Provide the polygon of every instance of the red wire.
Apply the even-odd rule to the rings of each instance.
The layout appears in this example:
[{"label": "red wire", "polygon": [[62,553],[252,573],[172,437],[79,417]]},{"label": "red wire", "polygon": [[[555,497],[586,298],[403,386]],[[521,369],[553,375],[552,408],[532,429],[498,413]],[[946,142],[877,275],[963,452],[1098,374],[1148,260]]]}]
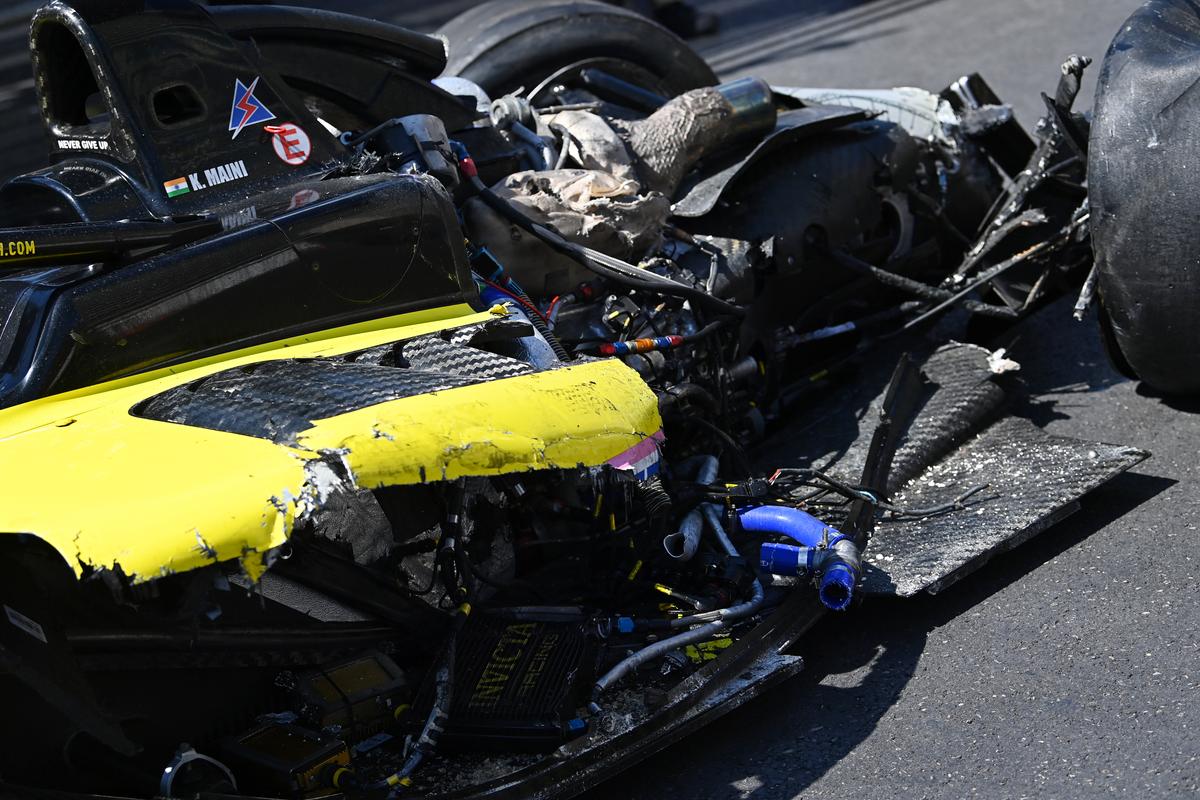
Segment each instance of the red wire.
[{"label": "red wire", "polygon": [[545,321],[547,317],[531,303],[509,290],[487,279],[483,279],[484,283],[497,290],[516,301],[522,306],[537,315]]}]

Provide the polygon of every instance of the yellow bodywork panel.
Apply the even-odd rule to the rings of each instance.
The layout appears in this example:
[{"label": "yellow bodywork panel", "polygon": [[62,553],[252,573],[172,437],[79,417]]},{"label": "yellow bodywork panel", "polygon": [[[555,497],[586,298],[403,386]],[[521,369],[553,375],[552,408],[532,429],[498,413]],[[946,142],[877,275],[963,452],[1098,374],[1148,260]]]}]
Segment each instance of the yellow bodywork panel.
[{"label": "yellow bodywork panel", "polygon": [[351,331],[329,339],[283,342],[278,346],[32,401],[0,412],[0,532],[33,534],[53,546],[80,575],[88,568],[118,568],[135,583],[236,557],[253,580],[263,572],[265,553],[285,542],[297,520],[313,512],[327,496],[333,470],[320,468],[335,457],[350,471],[355,489],[544,469],[602,465],[659,434],[661,425],[655,396],[633,371],[618,361],[597,361],[394,400],[318,421],[300,434],[294,447],[244,435],[134,417],[129,410],[146,398],[213,373],[270,359],[330,357],[492,319],[503,310],[474,314],[396,317],[388,327]]}]

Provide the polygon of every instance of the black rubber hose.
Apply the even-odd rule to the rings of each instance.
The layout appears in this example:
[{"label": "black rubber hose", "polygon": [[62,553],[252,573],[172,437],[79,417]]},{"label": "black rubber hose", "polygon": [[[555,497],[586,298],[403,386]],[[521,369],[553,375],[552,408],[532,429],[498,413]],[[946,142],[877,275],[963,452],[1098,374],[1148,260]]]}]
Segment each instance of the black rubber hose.
[{"label": "black rubber hose", "polygon": [[674,505],[671,496],[664,487],[662,480],[659,476],[654,476],[639,483],[639,491],[646,514],[653,528],[658,530],[672,523],[674,519]]},{"label": "black rubber hose", "polygon": [[753,467],[744,449],[736,440],[720,427],[702,417],[696,416],[690,420],[707,429],[721,442],[723,449],[737,461],[737,466],[740,472],[748,477],[754,477]]},{"label": "black rubber hose", "polygon": [[436,751],[442,734],[449,719],[449,712],[452,705],[456,664],[457,639],[470,612],[470,605],[463,603],[453,613],[453,621],[442,660],[435,674],[435,687],[433,704],[420,733],[414,743],[409,757],[397,772],[372,784],[369,788],[375,790],[389,788],[403,790],[412,785],[411,776],[426,759]]},{"label": "black rubber hose", "polygon": [[[830,249],[826,253],[843,267],[862,274],[870,275],[884,285],[916,296],[925,300],[938,302],[953,298],[953,292],[939,287],[932,286],[871,264],[843,251]],[[1006,307],[968,299],[963,299],[960,304],[967,310],[981,315],[1005,319],[1016,319],[1018,313]]]},{"label": "black rubber hose", "polygon": [[694,333],[683,336],[683,344],[691,344],[696,343],[710,336],[726,326],[729,320],[718,320],[710,323]]},{"label": "black rubber hose", "polygon": [[470,562],[466,555],[462,539],[464,532],[462,521],[467,512],[467,496],[460,486],[453,485],[448,489],[446,500],[447,513],[442,526],[442,537],[435,558],[435,565],[440,569],[443,585],[448,596],[458,603],[472,600]]},{"label": "black rubber hose", "polygon": [[462,599],[469,602],[474,602],[477,597],[471,582],[471,578],[474,574],[473,564],[468,553],[464,542],[461,536],[455,538],[453,552],[456,567],[463,595]]},{"label": "black rubber hose", "polygon": [[[553,333],[545,319],[539,314],[534,312],[526,315],[533,326],[543,337],[550,346],[559,360],[565,363],[572,361],[572,356]],[[518,291],[515,291],[526,304],[534,308],[537,308],[522,288]]]},{"label": "black rubber hose", "polygon": [[660,393],[659,398],[660,412],[667,416],[681,401],[691,401],[703,407],[704,411],[714,416],[720,415],[720,405],[711,393],[694,383],[684,382],[675,385]]}]

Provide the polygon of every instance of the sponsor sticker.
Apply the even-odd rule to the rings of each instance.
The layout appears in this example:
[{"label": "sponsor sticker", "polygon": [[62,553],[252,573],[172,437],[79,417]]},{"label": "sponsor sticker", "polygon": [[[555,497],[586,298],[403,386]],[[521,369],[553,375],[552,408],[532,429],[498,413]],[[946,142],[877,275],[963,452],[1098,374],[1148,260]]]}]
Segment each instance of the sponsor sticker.
[{"label": "sponsor sticker", "polygon": [[171,198],[189,193],[188,181],[186,177],[182,177],[164,182],[164,188],[168,197]]},{"label": "sponsor sticker", "polygon": [[231,139],[235,139],[242,130],[248,125],[256,125],[276,118],[261,101],[256,98],[254,93],[260,78],[256,76],[248,87],[239,79],[235,79],[235,86],[228,130],[232,133]]},{"label": "sponsor sticker", "polygon": [[41,625],[28,617],[8,606],[4,604],[4,610],[7,618],[10,623],[21,630],[44,643],[48,643],[45,633]]},{"label": "sponsor sticker", "polygon": [[199,191],[221,184],[246,178],[248,177],[248,171],[243,159],[211,168],[205,169],[201,172],[189,173],[186,177],[174,179],[163,183],[168,197],[176,197],[185,193]]},{"label": "sponsor sticker", "polygon": [[304,164],[311,155],[312,147],[310,138],[304,130],[292,122],[271,126],[265,126],[264,130],[272,135],[272,144],[276,155],[287,164],[297,166]]},{"label": "sponsor sticker", "polygon": [[4,242],[0,240],[0,258],[8,258],[15,257],[32,256],[36,255],[36,242],[33,240],[17,240]]},{"label": "sponsor sticker", "polygon": [[203,175],[203,182],[195,172],[188,177],[193,189],[197,190],[241,179],[248,177],[248,172],[243,159],[204,170]]},{"label": "sponsor sticker", "polygon": [[105,140],[81,139],[59,139],[56,144],[60,150],[93,151],[109,151],[109,142]]}]

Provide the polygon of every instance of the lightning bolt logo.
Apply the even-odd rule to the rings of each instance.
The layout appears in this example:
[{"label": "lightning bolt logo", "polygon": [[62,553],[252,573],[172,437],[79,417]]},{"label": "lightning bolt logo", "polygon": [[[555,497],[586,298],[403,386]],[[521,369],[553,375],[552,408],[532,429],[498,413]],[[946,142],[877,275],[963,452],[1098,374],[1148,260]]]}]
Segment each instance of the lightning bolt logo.
[{"label": "lightning bolt logo", "polygon": [[265,105],[255,97],[254,92],[259,81],[259,77],[255,77],[248,87],[239,79],[235,79],[235,88],[228,131],[232,132],[232,138],[236,138],[245,126],[252,125],[275,119],[275,115],[269,111]]}]

